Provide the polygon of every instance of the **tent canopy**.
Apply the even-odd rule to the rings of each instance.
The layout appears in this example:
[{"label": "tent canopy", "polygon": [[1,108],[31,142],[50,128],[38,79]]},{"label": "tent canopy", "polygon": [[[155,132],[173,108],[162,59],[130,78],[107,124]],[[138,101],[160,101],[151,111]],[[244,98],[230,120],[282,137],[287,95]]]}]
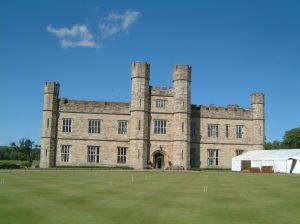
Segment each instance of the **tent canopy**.
[{"label": "tent canopy", "polygon": [[250,151],[241,155],[232,158],[232,171],[242,171],[242,161],[251,161],[251,167],[263,168],[261,166],[272,166],[274,172],[290,173],[291,172],[300,174],[300,149],[280,149],[276,150],[260,150]]},{"label": "tent canopy", "polygon": [[233,159],[238,160],[284,160],[293,159],[300,160],[300,149],[279,149],[277,150],[260,150],[250,151],[238,156],[233,158]]}]

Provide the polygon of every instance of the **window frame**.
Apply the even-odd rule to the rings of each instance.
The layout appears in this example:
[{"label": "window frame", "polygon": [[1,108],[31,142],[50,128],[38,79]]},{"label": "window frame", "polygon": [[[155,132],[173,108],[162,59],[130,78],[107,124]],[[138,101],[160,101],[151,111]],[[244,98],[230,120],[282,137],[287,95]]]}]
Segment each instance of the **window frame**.
[{"label": "window frame", "polygon": [[207,166],[219,166],[219,150],[217,149],[208,149],[207,152],[208,153],[207,156]]},{"label": "window frame", "polygon": [[167,100],[163,99],[156,99],[155,102],[156,108],[166,108]]},{"label": "window frame", "polygon": [[155,119],[154,122],[154,134],[166,134],[167,132],[167,120],[159,119]]},{"label": "window frame", "polygon": [[88,122],[88,133],[91,134],[100,134],[101,132],[101,126],[102,120],[98,119],[89,119]]},{"label": "window frame", "polygon": [[229,138],[229,124],[226,124],[225,127],[225,137],[228,138]]},{"label": "window frame", "polygon": [[62,128],[62,132],[71,133],[72,131],[72,123],[73,123],[71,118],[63,118],[62,121],[63,121]]},{"label": "window frame", "polygon": [[71,155],[70,157],[71,151],[71,145],[61,145],[61,162],[65,163],[69,163],[71,159],[70,160]]},{"label": "window frame", "polygon": [[219,124],[208,124],[208,128],[207,131],[208,137],[214,137],[218,138],[219,136]]},{"label": "window frame", "polygon": [[100,158],[99,154],[100,156],[100,146],[89,145],[88,147],[87,145],[87,163],[99,163]]},{"label": "window frame", "polygon": [[126,147],[117,147],[117,164],[126,164],[127,160],[127,154],[128,148]]},{"label": "window frame", "polygon": [[126,120],[118,120],[118,134],[125,134],[123,135],[127,134],[128,130],[128,121]]},{"label": "window frame", "polygon": [[245,132],[245,125],[236,125],[236,138],[240,138],[240,139],[244,138]]}]

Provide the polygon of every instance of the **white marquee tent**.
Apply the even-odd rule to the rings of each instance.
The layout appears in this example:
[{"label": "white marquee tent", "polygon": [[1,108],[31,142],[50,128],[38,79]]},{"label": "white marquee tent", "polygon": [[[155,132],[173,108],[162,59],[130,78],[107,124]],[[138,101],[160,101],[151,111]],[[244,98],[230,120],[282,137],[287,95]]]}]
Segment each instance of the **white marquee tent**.
[{"label": "white marquee tent", "polygon": [[275,173],[289,173],[300,174],[300,149],[281,149],[277,150],[260,150],[250,151],[243,154],[239,156],[232,158],[232,171],[242,171],[242,165],[243,161],[251,161],[251,168],[262,168],[262,166],[272,166]]}]

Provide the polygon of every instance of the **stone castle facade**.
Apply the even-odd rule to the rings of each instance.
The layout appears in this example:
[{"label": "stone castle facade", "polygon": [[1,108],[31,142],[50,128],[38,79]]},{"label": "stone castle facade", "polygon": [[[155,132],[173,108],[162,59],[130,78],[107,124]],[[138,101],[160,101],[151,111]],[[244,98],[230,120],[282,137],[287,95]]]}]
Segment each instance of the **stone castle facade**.
[{"label": "stone castle facade", "polygon": [[225,107],[191,105],[191,67],[187,65],[174,65],[173,70],[173,85],[170,89],[149,86],[150,64],[143,62],[133,62],[132,67],[132,74],[131,103],[125,103],[71,100],[59,97],[59,83],[53,82],[46,82],[44,92],[43,120],[40,167],[67,166],[128,166],[136,168],[145,168],[149,166],[156,168],[182,168],[187,169],[191,167],[231,167],[231,158],[244,152],[251,150],[263,149],[265,132],[264,100],[264,93],[252,93],[251,98],[251,107],[246,109],[233,104]]}]

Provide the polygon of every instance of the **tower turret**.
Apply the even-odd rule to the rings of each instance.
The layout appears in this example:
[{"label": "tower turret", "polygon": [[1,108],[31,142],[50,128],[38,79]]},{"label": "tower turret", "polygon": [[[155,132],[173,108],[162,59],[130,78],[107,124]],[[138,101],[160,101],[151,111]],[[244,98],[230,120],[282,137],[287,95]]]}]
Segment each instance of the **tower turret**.
[{"label": "tower turret", "polygon": [[129,157],[132,161],[128,162],[132,164],[137,168],[143,168],[147,164],[149,144],[149,112],[150,108],[149,95],[150,64],[146,62],[132,62],[132,76],[131,78],[132,82],[131,99],[131,103],[130,134],[130,148],[129,153],[132,155]]},{"label": "tower turret", "polygon": [[252,112],[254,127],[254,136],[255,141],[261,144],[261,149],[263,149],[265,140],[265,114],[264,110],[265,104],[265,97],[263,93],[252,93],[251,96],[251,104]]},{"label": "tower turret", "polygon": [[187,65],[174,65],[173,70],[173,75],[174,99],[174,142],[173,147],[174,153],[177,157],[174,162],[174,165],[180,165],[186,168],[190,168],[190,140],[191,106],[191,66]]},{"label": "tower turret", "polygon": [[45,168],[50,167],[55,165],[56,155],[56,147],[57,133],[58,111],[58,107],[59,87],[59,83],[55,82],[46,82],[44,88],[44,99],[43,110],[42,137],[41,144],[40,167]]},{"label": "tower turret", "polygon": [[264,119],[264,94],[262,93],[252,93],[251,96],[251,102],[253,113],[253,118],[256,119]]}]

